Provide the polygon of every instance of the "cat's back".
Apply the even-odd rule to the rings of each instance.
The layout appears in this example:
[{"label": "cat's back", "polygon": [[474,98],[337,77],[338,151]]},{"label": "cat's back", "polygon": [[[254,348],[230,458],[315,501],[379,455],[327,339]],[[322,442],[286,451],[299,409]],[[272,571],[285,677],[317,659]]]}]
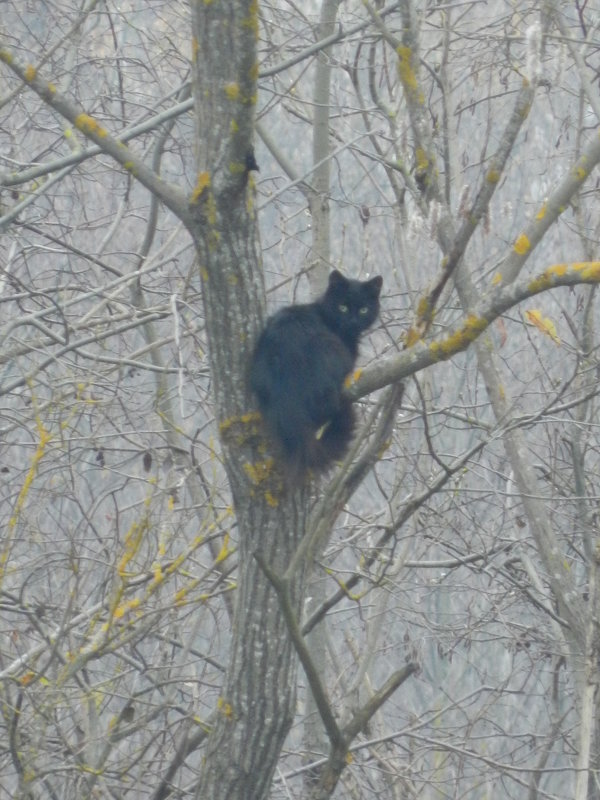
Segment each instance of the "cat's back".
[{"label": "cat's back", "polygon": [[283,369],[292,369],[303,363],[311,363],[323,348],[344,347],[340,339],[333,336],[331,329],[324,322],[316,304],[299,304],[280,309],[268,319],[257,345],[257,353],[275,361]]},{"label": "cat's back", "polygon": [[292,305],[281,309],[269,317],[263,332],[267,337],[284,337],[292,335],[308,338],[323,333],[326,327],[314,303]]},{"label": "cat's back", "polygon": [[256,345],[251,370],[251,386],[262,403],[278,401],[285,397],[287,404],[309,404],[308,398],[320,397],[324,386],[326,392],[332,385],[339,386],[353,365],[353,355],[345,343],[324,321],[318,303],[310,303],[285,307],[269,317]]}]

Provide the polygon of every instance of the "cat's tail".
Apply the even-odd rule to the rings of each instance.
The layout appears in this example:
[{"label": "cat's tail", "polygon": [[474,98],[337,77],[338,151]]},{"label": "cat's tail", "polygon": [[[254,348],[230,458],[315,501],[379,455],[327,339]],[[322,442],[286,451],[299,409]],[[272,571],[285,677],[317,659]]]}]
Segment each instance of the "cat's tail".
[{"label": "cat's tail", "polygon": [[280,402],[272,406],[262,409],[263,418],[280,452],[280,457],[284,465],[288,482],[294,484],[303,481],[311,474],[322,473],[344,457],[353,434],[355,423],[354,409],[351,402],[343,399],[339,408],[332,417],[318,429],[314,428],[314,423],[303,414],[295,403],[284,404]]},{"label": "cat's tail", "polygon": [[285,402],[287,396],[283,395],[277,402],[261,407],[261,411],[266,427],[270,433],[277,448],[280,457],[286,468],[287,475],[291,482],[295,483],[302,478],[308,467],[308,443],[312,440],[313,432],[310,421],[299,405],[294,402]]},{"label": "cat's tail", "polygon": [[355,417],[352,403],[344,399],[340,407],[330,420],[329,420],[306,441],[305,466],[316,472],[326,471],[333,463],[342,459],[345,455],[353,435],[355,423]]}]

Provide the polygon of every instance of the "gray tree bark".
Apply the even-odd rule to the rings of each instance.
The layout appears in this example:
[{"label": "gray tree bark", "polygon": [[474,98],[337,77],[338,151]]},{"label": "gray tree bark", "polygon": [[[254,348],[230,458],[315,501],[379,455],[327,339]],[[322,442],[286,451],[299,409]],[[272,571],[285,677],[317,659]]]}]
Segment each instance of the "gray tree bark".
[{"label": "gray tree bark", "polygon": [[[275,766],[294,714],[297,661],[273,587],[255,559],[256,551],[275,573],[283,573],[304,533],[307,505],[303,491],[285,492],[275,471],[272,459],[260,449],[260,428],[245,378],[255,338],[264,318],[265,298],[252,187],[253,127],[258,69],[256,52],[257,8],[253,1],[192,5],[194,48],[193,80],[198,148],[198,183],[191,202],[194,218],[191,228],[197,246],[214,384],[215,408],[221,435],[224,460],[233,493],[239,540],[239,573],[234,622],[226,681],[204,757],[197,798],[257,800],[266,796]],[[305,569],[300,568],[290,589],[296,612],[303,594]]]}]

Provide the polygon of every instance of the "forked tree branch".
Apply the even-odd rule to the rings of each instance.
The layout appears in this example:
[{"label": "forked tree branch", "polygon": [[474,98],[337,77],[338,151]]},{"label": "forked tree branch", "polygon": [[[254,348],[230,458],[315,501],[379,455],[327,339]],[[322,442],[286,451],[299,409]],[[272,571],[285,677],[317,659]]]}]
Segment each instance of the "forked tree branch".
[{"label": "forked tree branch", "polygon": [[330,742],[330,754],[325,763],[321,766],[316,784],[310,795],[311,800],[323,800],[331,795],[344,768],[350,763],[349,750],[352,741],[365,727],[374,715],[391,696],[419,667],[416,663],[410,662],[392,674],[380,689],[360,708],[355,713],[342,730],[338,725],[326,691],[301,632],[293,607],[289,592],[289,583],[287,579],[276,574],[260,553],[255,552],[254,557],[276,592],[287,627],[295,649],[301,662],[317,707]]},{"label": "forked tree branch", "polygon": [[53,83],[44,79],[33,65],[20,63],[10,50],[4,47],[0,40],[0,60],[8,67],[50,107],[80,131],[103,152],[110,156],[157,197],[179,218],[188,225],[193,220],[189,210],[188,200],[184,192],[166,182],[149,167],[122,141],[112,136],[97,119],[85,112],[85,110],[61,94]]},{"label": "forked tree branch", "polygon": [[[347,396],[357,399],[389,384],[402,380],[439,361],[444,361],[465,350],[482,335],[497,318],[520,303],[550,289],[585,284],[595,285],[600,283],[600,261],[552,265],[537,276],[506,287],[493,288],[449,334],[429,342],[417,341],[408,349],[398,355],[378,362],[364,371],[356,382],[346,389]],[[492,282],[500,282],[498,277]]]}]

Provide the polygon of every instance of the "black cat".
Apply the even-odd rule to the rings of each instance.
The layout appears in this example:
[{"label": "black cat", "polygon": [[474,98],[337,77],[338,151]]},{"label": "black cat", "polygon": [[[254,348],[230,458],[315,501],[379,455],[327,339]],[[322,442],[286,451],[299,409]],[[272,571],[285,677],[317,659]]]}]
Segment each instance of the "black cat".
[{"label": "black cat", "polygon": [[379,296],[383,279],[379,276],[363,282],[346,278],[337,271],[332,271],[326,293],[316,302],[284,308],[269,318],[257,342],[250,370],[250,382],[267,428],[281,449],[281,456],[296,477],[307,469],[322,470],[343,456],[352,436],[354,421],[352,403],[341,395],[345,378],[352,370],[356,360],[360,335],[373,324],[379,314]]}]

